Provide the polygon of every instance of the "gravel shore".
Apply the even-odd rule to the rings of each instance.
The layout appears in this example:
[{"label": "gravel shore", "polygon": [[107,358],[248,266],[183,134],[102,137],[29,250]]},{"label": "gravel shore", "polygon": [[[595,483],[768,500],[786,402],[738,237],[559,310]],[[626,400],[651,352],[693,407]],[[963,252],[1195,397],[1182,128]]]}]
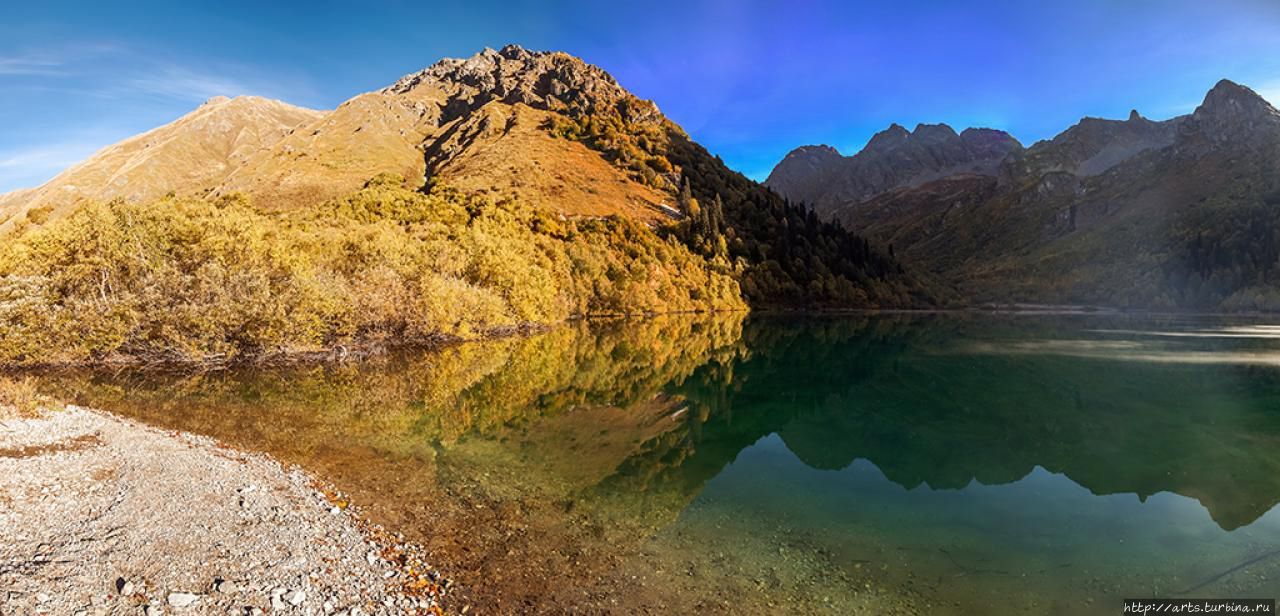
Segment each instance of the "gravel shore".
[{"label": "gravel shore", "polygon": [[342,500],[300,470],[286,468],[268,457],[228,449],[205,437],[163,431],[98,411],[72,407],[40,418],[0,420],[0,614],[343,614],[437,614],[446,583],[423,561],[420,551],[365,523]]}]

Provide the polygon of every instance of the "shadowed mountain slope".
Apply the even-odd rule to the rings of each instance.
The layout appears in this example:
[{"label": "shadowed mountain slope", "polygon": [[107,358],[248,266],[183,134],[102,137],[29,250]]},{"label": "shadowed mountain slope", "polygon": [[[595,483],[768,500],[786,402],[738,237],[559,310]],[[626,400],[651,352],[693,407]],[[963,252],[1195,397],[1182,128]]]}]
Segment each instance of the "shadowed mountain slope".
[{"label": "shadowed mountain slope", "polygon": [[854,203],[846,203],[833,215],[845,226],[893,248],[905,261],[952,283],[970,300],[1089,304],[1163,309],[1226,310],[1280,310],[1280,185],[1280,112],[1250,89],[1226,80],[1216,85],[1192,114],[1157,123],[1134,112],[1124,121],[1087,118],[1055,138],[1007,155],[994,175],[959,174],[914,186],[899,186]]}]

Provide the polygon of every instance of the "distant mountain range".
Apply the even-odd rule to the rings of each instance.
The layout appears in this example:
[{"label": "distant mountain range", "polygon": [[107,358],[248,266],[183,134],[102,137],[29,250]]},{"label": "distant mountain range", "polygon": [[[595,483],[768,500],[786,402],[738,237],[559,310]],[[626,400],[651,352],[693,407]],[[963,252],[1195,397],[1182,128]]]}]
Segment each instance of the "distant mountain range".
[{"label": "distant mountain range", "polygon": [[876,135],[861,152],[847,158],[824,146],[805,146],[790,152],[774,169],[765,184],[793,201],[806,203],[822,218],[836,221],[888,248],[904,261],[953,286],[969,301],[1067,303],[1164,309],[1280,310],[1280,112],[1249,88],[1225,80],[1217,84],[1193,113],[1164,121],[1150,121],[1134,111],[1125,121],[1087,118],[1052,139],[1024,148],[1004,132],[969,129],[957,135],[950,127],[923,125],[910,132],[896,125]]},{"label": "distant mountain range", "polygon": [[856,204],[895,188],[916,186],[940,178],[963,173],[995,175],[1001,162],[1012,153],[1023,150],[1021,144],[1006,132],[989,129],[966,129],[960,134],[946,124],[919,125],[911,132],[896,123],[874,135],[865,148],[854,156],[845,157],[829,146],[805,146],[793,150],[773,169],[765,184],[792,200],[806,203],[824,217],[831,217],[849,204]]}]

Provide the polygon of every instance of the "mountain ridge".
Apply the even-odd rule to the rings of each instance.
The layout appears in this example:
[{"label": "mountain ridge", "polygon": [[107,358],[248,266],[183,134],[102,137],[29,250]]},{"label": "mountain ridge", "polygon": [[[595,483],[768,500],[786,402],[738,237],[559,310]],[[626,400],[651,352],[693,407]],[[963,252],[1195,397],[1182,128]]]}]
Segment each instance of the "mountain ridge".
[{"label": "mountain ridge", "polygon": [[999,163],[1010,153],[1020,151],[1023,146],[1008,133],[992,129],[970,128],[958,133],[947,124],[919,124],[911,131],[896,123],[873,135],[864,148],[847,158],[827,146],[803,146],[789,153],[770,173],[764,183],[791,200],[808,204],[822,217],[831,218],[841,209],[893,189],[916,185],[957,173],[995,174]]},{"label": "mountain ridge", "polygon": [[979,302],[1077,303],[1140,308],[1214,310],[1280,310],[1280,240],[1268,231],[1280,223],[1273,206],[1280,203],[1280,112],[1248,87],[1224,79],[1213,87],[1193,113],[1162,121],[1147,120],[1134,110],[1125,120],[1086,118],[1054,137],[1007,156],[994,176],[953,175],[916,186],[901,186],[844,207],[833,215],[840,222],[882,244],[893,245],[906,262],[954,285],[962,297]]},{"label": "mountain ridge", "polygon": [[118,198],[145,200],[157,198],[169,192],[194,193],[208,188],[225,174],[305,121],[322,116],[320,112],[261,97],[243,96],[235,98],[215,97],[174,121],[102,148],[86,159],[66,169],[41,186],[0,196],[0,217],[8,217],[0,229],[11,227],[34,209],[38,218],[59,217],[80,201],[102,201]]}]

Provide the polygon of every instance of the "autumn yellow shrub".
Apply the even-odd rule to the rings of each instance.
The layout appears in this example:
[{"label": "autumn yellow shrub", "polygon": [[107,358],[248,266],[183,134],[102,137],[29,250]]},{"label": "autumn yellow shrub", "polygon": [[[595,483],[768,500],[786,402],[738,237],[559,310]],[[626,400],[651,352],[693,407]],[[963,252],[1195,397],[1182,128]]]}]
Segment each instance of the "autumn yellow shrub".
[{"label": "autumn yellow shrub", "polygon": [[43,224],[48,220],[49,216],[52,212],[52,206],[47,205],[45,206],[36,207],[27,211],[24,218],[31,223],[38,225]]},{"label": "autumn yellow shrub", "polygon": [[35,378],[28,376],[20,378],[0,377],[0,417],[13,416],[24,418],[35,417],[43,410],[47,410],[53,407],[54,403],[52,399],[40,393]]},{"label": "autumn yellow shrub", "polygon": [[437,187],[426,193],[403,189],[398,178],[378,177],[353,195],[303,210],[267,213],[236,196],[213,201],[169,198],[143,204],[120,202],[86,205],[65,218],[11,235],[0,249],[0,364],[28,364],[124,361],[230,361],[327,350],[338,345],[389,345],[475,337],[517,326],[552,323],[578,315],[743,309],[737,283],[685,248],[640,225],[621,219],[566,221],[516,202],[488,200]]}]

